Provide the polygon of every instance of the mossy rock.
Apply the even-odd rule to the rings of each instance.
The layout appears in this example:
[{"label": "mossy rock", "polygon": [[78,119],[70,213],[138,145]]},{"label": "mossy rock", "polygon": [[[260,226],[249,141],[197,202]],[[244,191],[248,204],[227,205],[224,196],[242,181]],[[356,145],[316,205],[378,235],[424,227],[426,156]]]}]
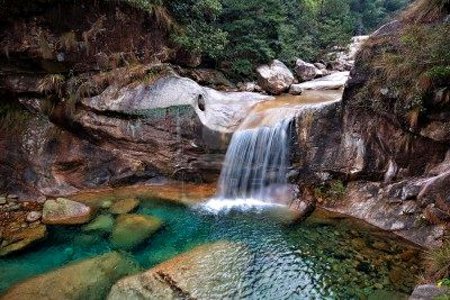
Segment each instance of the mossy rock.
[{"label": "mossy rock", "polygon": [[15,285],[4,294],[2,299],[55,299],[104,299],[112,285],[122,277],[136,273],[139,269],[136,263],[128,258],[116,252],[112,252],[106,254],[69,265],[59,269],[29,279]]},{"label": "mossy rock", "polygon": [[113,245],[117,248],[125,249],[126,250],[130,250],[136,247],[147,239],[161,228],[163,224],[163,222],[157,218],[149,216],[134,214],[127,214],[125,215],[120,215],[116,221],[116,225],[113,230],[111,240]]},{"label": "mossy rock", "polygon": [[83,231],[92,231],[104,233],[109,233],[112,231],[114,224],[114,220],[112,216],[110,215],[101,215],[97,217],[91,222],[83,227]]}]

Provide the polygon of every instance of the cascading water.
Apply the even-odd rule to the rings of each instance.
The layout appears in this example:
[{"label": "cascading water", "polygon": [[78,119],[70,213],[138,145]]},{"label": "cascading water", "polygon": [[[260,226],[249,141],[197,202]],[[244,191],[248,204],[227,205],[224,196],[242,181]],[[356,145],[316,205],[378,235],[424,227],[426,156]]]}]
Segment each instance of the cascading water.
[{"label": "cascading water", "polygon": [[289,158],[289,131],[291,120],[287,119],[280,122],[271,127],[266,126],[238,131],[234,134],[227,152],[224,164],[219,181],[219,189],[218,198],[225,199],[254,199],[265,200],[265,187],[274,184],[285,184]]},{"label": "cascading water", "polygon": [[233,135],[228,149],[219,180],[218,192],[214,198],[200,207],[212,212],[226,211],[235,207],[243,209],[266,206],[288,206],[295,197],[295,188],[289,184],[287,176],[290,165],[290,151],[292,140],[294,119],[299,116],[307,114],[339,100],[341,94],[318,92],[291,99],[280,98],[276,100],[263,102],[255,106],[244,121]]},{"label": "cascading water", "polygon": [[[287,176],[290,158],[290,141],[292,126],[292,118],[280,119],[275,123],[262,120],[256,114],[247,119],[241,126],[239,130],[234,133],[229,146],[219,180],[218,192],[215,198],[210,200],[206,205],[209,210],[218,211],[235,207],[243,209],[253,207],[270,206],[277,205],[272,201],[273,191],[282,188],[287,184]],[[254,127],[257,118],[258,127]]]}]

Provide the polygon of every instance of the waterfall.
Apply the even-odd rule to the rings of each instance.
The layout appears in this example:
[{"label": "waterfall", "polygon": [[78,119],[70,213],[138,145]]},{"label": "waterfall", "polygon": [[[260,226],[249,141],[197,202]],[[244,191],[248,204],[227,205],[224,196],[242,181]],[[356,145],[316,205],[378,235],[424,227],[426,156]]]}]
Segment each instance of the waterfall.
[{"label": "waterfall", "polygon": [[[253,114],[241,125],[239,130],[234,133],[227,151],[220,177],[216,196],[201,207],[211,212],[227,211],[232,208],[245,209],[257,207],[282,205],[275,202],[273,198],[284,198],[278,194],[286,192],[288,170],[290,162],[290,142],[293,116],[280,118],[275,123],[273,118],[261,118],[261,115]],[[272,112],[271,116],[278,114]]]},{"label": "waterfall", "polygon": [[219,181],[219,189],[217,197],[220,199],[256,199],[267,202],[271,200],[266,198],[266,188],[271,185],[286,184],[287,180],[286,176],[289,162],[289,135],[291,119],[287,119],[271,126],[265,126],[248,129],[240,130],[234,133],[229,147],[226,156],[224,164]]},{"label": "waterfall", "polygon": [[312,117],[314,112],[334,103],[340,101],[340,93],[335,91],[312,91],[296,97],[280,97],[276,100],[259,103],[251,110],[237,131],[233,135],[226,154],[219,180],[217,195],[199,207],[214,213],[228,210],[232,208],[244,209],[265,206],[287,206],[297,197],[295,185],[289,184],[287,178],[290,167],[290,151],[294,137],[294,120],[301,116],[306,120]]}]

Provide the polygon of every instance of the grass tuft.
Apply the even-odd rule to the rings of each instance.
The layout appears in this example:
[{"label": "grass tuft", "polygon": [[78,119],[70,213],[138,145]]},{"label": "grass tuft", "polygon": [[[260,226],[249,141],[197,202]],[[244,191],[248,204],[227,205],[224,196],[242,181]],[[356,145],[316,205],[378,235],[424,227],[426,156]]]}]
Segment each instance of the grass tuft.
[{"label": "grass tuft", "polygon": [[447,238],[443,243],[442,247],[430,250],[426,254],[425,260],[426,264],[427,278],[435,282],[446,278],[450,277],[450,239]]}]

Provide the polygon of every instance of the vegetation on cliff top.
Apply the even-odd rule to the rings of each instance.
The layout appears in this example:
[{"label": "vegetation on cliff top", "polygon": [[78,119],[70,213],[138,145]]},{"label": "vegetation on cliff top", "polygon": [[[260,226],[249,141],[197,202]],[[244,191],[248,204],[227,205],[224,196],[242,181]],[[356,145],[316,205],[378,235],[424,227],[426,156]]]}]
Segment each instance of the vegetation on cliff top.
[{"label": "vegetation on cliff top", "polygon": [[352,35],[367,34],[386,21],[391,14],[406,6],[409,0],[379,0],[375,1],[357,0],[268,0],[264,1],[252,0],[245,1],[239,0],[174,0],[166,3],[168,9],[184,29],[176,33],[175,40],[185,47],[202,55],[213,64],[217,65],[235,75],[250,76],[256,64],[265,63],[271,59],[276,58],[289,62],[297,57],[308,60],[318,59],[324,51],[336,46],[346,45]]},{"label": "vegetation on cliff top", "polygon": [[[381,114],[394,114],[399,122],[412,130],[420,126],[420,120],[426,115],[437,111],[442,112],[450,108],[445,96],[446,90],[450,84],[450,24],[441,21],[450,11],[450,0],[436,0],[434,1],[417,1],[402,16],[402,25],[398,30],[394,29],[390,34],[372,37],[364,46],[359,55],[356,66],[361,73],[365,73],[368,78],[363,87],[357,91],[353,103],[364,108],[369,108]],[[440,91],[442,95],[436,98]]]},{"label": "vegetation on cliff top", "polygon": [[[171,32],[172,41],[192,53],[203,57],[206,66],[219,67],[231,74],[246,77],[251,76],[256,65],[278,57],[288,63],[298,57],[307,60],[318,59],[324,51],[336,46],[346,45],[352,35],[366,34],[374,30],[394,13],[405,6],[411,0],[268,0],[262,1],[254,0],[103,0],[110,3],[125,3],[131,6],[150,13],[161,27]],[[23,1],[1,0],[0,19],[4,20],[27,16],[44,10],[59,3],[72,3],[72,0],[43,0]]]}]

